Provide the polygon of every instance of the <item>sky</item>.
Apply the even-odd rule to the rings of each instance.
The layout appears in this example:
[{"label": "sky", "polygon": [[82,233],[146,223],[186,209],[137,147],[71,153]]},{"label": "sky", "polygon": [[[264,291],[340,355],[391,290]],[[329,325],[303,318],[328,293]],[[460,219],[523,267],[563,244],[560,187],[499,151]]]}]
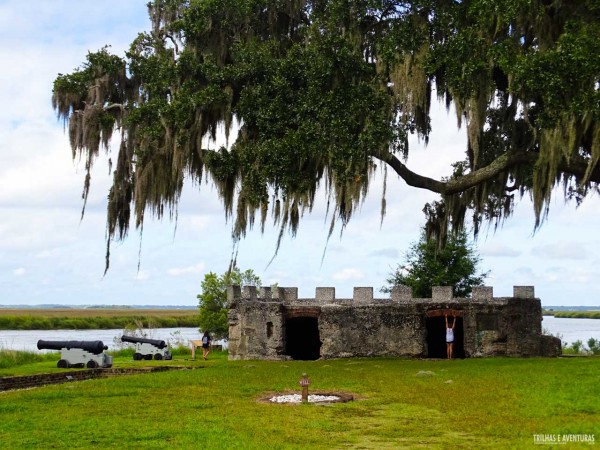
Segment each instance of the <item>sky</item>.
[{"label": "sky", "polygon": [[[70,73],[84,62],[86,53],[110,44],[112,52],[122,57],[136,34],[148,28],[146,0],[18,0],[0,0],[0,147],[0,305],[64,304],[69,305],[195,305],[205,273],[226,271],[232,254],[231,228],[211,184],[184,187],[177,223],[147,219],[142,237],[133,227],[126,241],[112,244],[111,268],[104,274],[106,198],[110,182],[106,155],[99,159],[92,175],[92,185],[83,221],[81,217],[84,163],[72,159],[67,135],[51,106],[52,82],[59,73]],[[368,197],[340,237],[339,228],[327,243],[328,226],[323,195],[311,214],[304,217],[295,238],[286,235],[273,262],[278,228],[268,227],[263,235],[255,228],[239,243],[238,267],[255,270],[265,286],[275,283],[283,287],[299,287],[299,297],[313,297],[316,286],[335,287],[337,298],[351,298],[354,287],[374,286],[375,297],[386,297],[379,292],[390,272],[402,261],[411,243],[417,241],[425,219],[421,209],[426,202],[436,200],[435,194],[409,187],[390,170],[388,174],[387,213],[382,223],[380,215],[382,175],[372,184]],[[491,273],[485,284],[494,287],[494,296],[511,296],[515,285],[533,285],[543,305],[600,305],[600,259],[597,226],[600,221],[600,202],[597,195],[587,199],[579,208],[565,204],[559,190],[553,198],[547,222],[535,234],[532,204],[528,198],[521,200],[513,216],[499,230],[483,230],[474,244],[482,260],[480,268]],[[435,178],[451,174],[450,163],[463,158],[466,145],[465,130],[457,130],[455,114],[433,104],[433,131],[427,148],[413,138],[407,166],[414,171]]]}]

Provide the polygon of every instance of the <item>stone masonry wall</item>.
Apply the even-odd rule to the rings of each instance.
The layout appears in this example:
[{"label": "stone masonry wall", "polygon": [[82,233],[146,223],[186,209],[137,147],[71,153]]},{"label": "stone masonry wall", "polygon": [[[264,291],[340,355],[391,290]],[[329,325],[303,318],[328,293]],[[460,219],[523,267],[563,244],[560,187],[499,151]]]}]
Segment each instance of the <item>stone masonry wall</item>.
[{"label": "stone masonry wall", "polygon": [[464,357],[507,356],[557,356],[560,349],[550,337],[541,335],[541,303],[534,295],[533,286],[514,286],[513,297],[494,297],[492,287],[480,287],[473,290],[472,298],[453,298],[451,287],[434,287],[432,298],[413,298],[410,289],[403,286],[395,288],[388,299],[374,299],[372,287],[355,287],[352,299],[335,298],[335,287],[320,287],[316,289],[315,298],[298,300],[298,288],[262,288],[230,286],[228,292],[230,336],[229,341],[229,359],[290,359],[287,348],[286,323],[289,319],[301,317],[317,320],[320,343],[319,354],[320,358],[334,358],[358,356],[388,356],[425,357],[429,356],[428,343],[428,321],[439,320],[446,313],[457,315],[462,322]]}]

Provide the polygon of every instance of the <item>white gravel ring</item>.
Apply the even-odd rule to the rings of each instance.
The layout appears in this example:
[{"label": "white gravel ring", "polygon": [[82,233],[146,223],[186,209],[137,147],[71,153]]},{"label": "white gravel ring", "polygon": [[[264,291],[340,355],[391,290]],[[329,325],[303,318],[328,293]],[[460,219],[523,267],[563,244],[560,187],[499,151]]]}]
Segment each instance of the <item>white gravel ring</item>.
[{"label": "white gravel ring", "polygon": [[[289,395],[283,395],[271,397],[268,401],[275,403],[302,403],[302,398],[300,394],[291,394]],[[313,403],[322,402],[326,402],[339,401],[340,397],[336,396],[314,395],[308,395],[308,402]]]}]

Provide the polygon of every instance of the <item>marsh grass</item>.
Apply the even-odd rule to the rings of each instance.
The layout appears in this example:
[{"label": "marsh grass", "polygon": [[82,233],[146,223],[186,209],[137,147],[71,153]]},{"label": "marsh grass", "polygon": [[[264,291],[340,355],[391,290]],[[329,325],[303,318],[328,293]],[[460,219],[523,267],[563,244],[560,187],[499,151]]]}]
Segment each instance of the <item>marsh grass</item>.
[{"label": "marsh grass", "polygon": [[600,319],[600,311],[554,311],[544,310],[544,315],[554,316],[556,318],[581,318],[596,319]]},{"label": "marsh grass", "polygon": [[0,349],[0,369],[4,369],[27,365],[34,363],[46,361],[57,361],[55,355],[47,353],[39,353],[20,351],[6,350]]},{"label": "marsh grass", "polygon": [[600,355],[600,339],[590,338],[586,341],[587,343],[587,347],[581,340],[577,340],[569,345],[563,345],[562,351],[564,355]]},{"label": "marsh grass", "polygon": [[[444,361],[392,359],[383,358],[277,362],[271,361],[227,361],[225,353],[214,352],[207,362],[176,358],[170,363],[197,369],[99,379],[0,394],[0,439],[7,448],[205,448],[210,449],[353,448],[372,449],[423,448],[533,448],[533,434],[593,434],[600,440],[600,358],[518,359],[499,358]],[[297,382],[304,371],[312,380],[311,390],[347,392],[357,396],[354,402],[329,405],[283,405],[258,402],[266,393],[298,390]],[[57,371],[52,361],[35,363],[37,371]],[[116,367],[136,366],[130,358],[116,358]],[[417,376],[420,371],[432,371],[432,376]],[[144,361],[144,365],[167,362]]]},{"label": "marsh grass", "polygon": [[0,329],[16,329],[20,330],[47,329],[111,329],[126,328],[134,324],[140,324],[145,327],[153,326],[163,328],[188,327],[198,327],[198,311],[194,309],[187,310],[183,309],[157,309],[99,308],[59,308],[37,309],[0,309]]}]

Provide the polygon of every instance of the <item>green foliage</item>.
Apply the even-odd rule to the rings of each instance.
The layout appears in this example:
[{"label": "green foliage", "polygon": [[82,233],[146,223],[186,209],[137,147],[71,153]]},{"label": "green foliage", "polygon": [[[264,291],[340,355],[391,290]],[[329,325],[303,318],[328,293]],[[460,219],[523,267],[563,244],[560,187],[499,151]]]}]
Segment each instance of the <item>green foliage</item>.
[{"label": "green foliage", "polygon": [[596,355],[600,354],[600,339],[589,338],[587,342],[589,350],[592,354]]},{"label": "green foliage", "polygon": [[227,286],[231,285],[250,286],[260,287],[261,281],[259,277],[250,269],[243,272],[236,267],[220,276],[212,272],[206,274],[201,285],[202,293],[197,296],[199,303],[199,323],[201,332],[208,331],[216,338],[227,338],[229,329],[227,318]]},{"label": "green foliage", "polygon": [[[600,51],[600,11],[597,0],[473,0],[469,1],[259,0],[152,0],[148,5],[152,30],[138,35],[123,59],[109,53],[107,48],[87,55],[87,61],[70,75],[59,75],[54,83],[53,105],[59,116],[68,122],[72,152],[86,161],[85,198],[89,189],[91,167],[101,145],[107,146],[112,129],[122,133],[107,214],[108,242],[126,237],[132,215],[138,228],[149,215],[174,217],[186,176],[196,181],[208,176],[215,185],[227,217],[233,219],[233,238],[242,238],[258,216],[263,227],[270,211],[282,231],[296,232],[303,212],[311,210],[319,186],[325,186],[332,219],[330,234],[337,222],[345,226],[363,200],[378,166],[390,167],[410,185],[440,194],[440,201],[426,207],[427,235],[443,243],[451,225],[460,231],[468,215],[473,217],[475,235],[483,221],[498,225],[511,214],[517,201],[527,194],[533,198],[536,227],[548,212],[553,188],[561,184],[570,199],[580,202],[600,185]],[[457,112],[457,126],[465,126],[468,140],[465,158],[450,179],[435,180],[415,173],[404,164],[409,154],[408,136],[415,133],[426,142],[432,132],[430,108],[434,94]],[[216,151],[202,148],[203,138],[214,137],[221,125],[228,136],[236,119],[240,126],[236,140]]]},{"label": "green foliage", "polygon": [[569,345],[563,345],[563,354],[572,355],[600,355],[600,340],[592,337],[587,340],[587,348],[581,340],[574,341]]},{"label": "green foliage", "polygon": [[571,348],[575,354],[580,354],[583,349],[583,342],[580,340],[576,340],[578,341],[574,341],[571,345]]},{"label": "green foliage", "polygon": [[[116,358],[129,358],[133,359],[134,354],[136,349],[131,345],[125,346],[124,343],[121,343],[120,339],[115,337],[113,341],[117,349],[106,352]],[[123,348],[119,348],[119,346],[122,347]]]},{"label": "green foliage", "polygon": [[473,287],[482,285],[489,272],[477,274],[480,261],[473,243],[469,242],[466,234],[464,231],[456,235],[449,236],[446,246],[441,249],[434,240],[427,240],[423,232],[420,241],[413,243],[405,256],[405,262],[397,266],[396,270],[390,274],[387,280],[388,286],[381,288],[382,292],[389,293],[394,286],[403,285],[411,287],[415,298],[430,298],[432,294],[432,286],[452,286],[454,297],[469,297]]}]

